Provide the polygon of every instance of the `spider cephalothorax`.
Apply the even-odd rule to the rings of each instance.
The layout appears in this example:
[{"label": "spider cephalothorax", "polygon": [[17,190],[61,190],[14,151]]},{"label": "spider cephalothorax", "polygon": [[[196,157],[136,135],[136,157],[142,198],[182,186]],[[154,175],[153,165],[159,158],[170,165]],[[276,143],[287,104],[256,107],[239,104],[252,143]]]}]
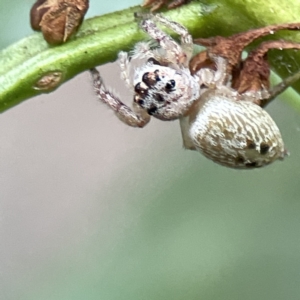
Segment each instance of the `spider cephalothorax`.
[{"label": "spider cephalothorax", "polygon": [[[300,45],[295,43],[282,41],[271,41],[263,43],[255,50],[250,53],[242,64],[241,53],[245,46],[257,38],[280,29],[299,29],[300,24],[289,24],[275,25],[232,36],[228,38],[219,37],[195,40],[195,42],[207,46],[206,50],[192,58],[193,44],[192,38],[186,28],[159,15],[142,15],[141,27],[150,37],[158,42],[158,46],[153,49],[146,43],[137,43],[131,58],[126,52],[119,52],[119,62],[121,69],[121,77],[134,93],[132,110],[104,87],[100,76],[96,69],[91,70],[96,92],[101,101],[105,103],[114,110],[119,118],[128,125],[136,127],[144,127],[149,121],[151,116],[163,120],[170,120],[179,119],[185,148],[199,151],[214,162],[233,168],[254,168],[266,165],[285,156],[286,152],[280,132],[276,124],[270,116],[262,107],[285,89],[293,82],[300,78],[300,72],[290,77],[277,86],[269,90],[269,67],[266,56],[269,49],[276,48],[293,48],[300,49]],[[158,28],[156,23],[160,23],[180,35],[180,45],[168,35]],[[142,65],[136,68],[132,76],[131,65],[134,60],[142,60]]]},{"label": "spider cephalothorax", "polygon": [[185,68],[179,69],[178,70],[165,66],[159,66],[150,61],[141,69],[135,73],[138,74],[137,83],[134,83],[134,88],[135,92],[134,101],[147,111],[149,115],[154,116],[162,120],[170,120],[177,119],[186,113],[190,106],[190,102],[197,100],[200,97],[198,80],[191,76],[189,70]]}]

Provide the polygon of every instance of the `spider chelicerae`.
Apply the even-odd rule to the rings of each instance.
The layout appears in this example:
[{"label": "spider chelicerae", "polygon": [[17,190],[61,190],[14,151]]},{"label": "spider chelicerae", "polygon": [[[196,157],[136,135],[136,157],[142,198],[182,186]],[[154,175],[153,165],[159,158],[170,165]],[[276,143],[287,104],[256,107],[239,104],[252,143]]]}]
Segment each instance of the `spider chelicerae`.
[{"label": "spider chelicerae", "polygon": [[[269,49],[278,48],[284,49],[289,48],[300,49],[300,44],[284,41],[270,41],[262,43],[259,47],[249,53],[248,57],[242,62],[241,54],[244,48],[255,39],[281,29],[298,30],[300,24],[285,24],[256,29],[227,38],[221,37],[194,40],[185,27],[158,14],[145,14],[136,16],[142,19],[140,26],[150,37],[158,43],[157,47],[151,47],[151,43],[141,42],[136,45],[131,56],[125,52],[119,52],[118,59],[121,70],[121,77],[134,94],[132,109],[124,103],[104,86],[99,73],[95,68],[91,69],[94,87],[98,98],[116,112],[117,117],[129,126],[138,127],[144,127],[150,120],[151,116],[164,121],[179,120],[183,139],[183,144],[186,149],[197,150],[215,162],[228,167],[249,169],[264,166],[278,159],[283,159],[287,153],[279,130],[276,124],[270,116],[262,107],[284,90],[292,83],[300,78],[300,72],[288,78],[278,85],[271,88],[269,80],[270,70],[266,55]],[[179,44],[156,25],[162,25],[174,31],[180,38]],[[206,50],[192,57],[194,43],[206,46]],[[142,65],[131,72],[132,64],[136,60],[143,61]]]}]

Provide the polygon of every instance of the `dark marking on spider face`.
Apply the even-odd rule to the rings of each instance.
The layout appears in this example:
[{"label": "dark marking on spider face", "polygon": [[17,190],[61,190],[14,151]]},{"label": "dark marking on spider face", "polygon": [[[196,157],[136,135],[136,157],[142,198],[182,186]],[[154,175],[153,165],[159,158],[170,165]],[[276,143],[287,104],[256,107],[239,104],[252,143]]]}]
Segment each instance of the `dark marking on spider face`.
[{"label": "dark marking on spider face", "polygon": [[260,152],[263,156],[264,155],[269,151],[270,146],[269,145],[265,143],[261,143],[260,146]]},{"label": "dark marking on spider face", "polygon": [[152,107],[147,110],[147,111],[149,115],[153,115],[157,110],[157,107],[153,106]]},{"label": "dark marking on spider face", "polygon": [[158,93],[157,93],[153,95],[153,97],[156,101],[160,102],[164,102],[165,101],[162,95]]}]

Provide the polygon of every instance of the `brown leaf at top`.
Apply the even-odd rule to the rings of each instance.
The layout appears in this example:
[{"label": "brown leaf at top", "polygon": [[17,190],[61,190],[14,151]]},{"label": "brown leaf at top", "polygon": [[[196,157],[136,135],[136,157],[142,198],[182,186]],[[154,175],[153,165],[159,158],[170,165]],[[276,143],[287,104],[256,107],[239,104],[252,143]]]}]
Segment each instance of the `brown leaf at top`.
[{"label": "brown leaf at top", "polygon": [[270,41],[261,43],[259,47],[249,53],[248,57],[243,61],[241,57],[243,49],[256,39],[264,36],[272,34],[276,31],[281,30],[300,30],[300,23],[293,23],[289,24],[272,25],[265,27],[244,32],[227,37],[215,36],[217,37],[194,39],[195,43],[206,47],[207,49],[194,56],[190,63],[190,69],[193,75],[194,74],[203,67],[209,67],[214,69],[215,65],[213,61],[213,56],[220,56],[226,59],[228,63],[227,69],[227,73],[232,76],[232,87],[240,93],[243,93],[249,91],[258,91],[264,88],[268,89],[270,85],[269,79],[270,75],[270,68],[267,59],[267,52],[271,49],[300,49],[300,44],[281,40],[277,41]]},{"label": "brown leaf at top", "polygon": [[170,2],[167,6],[168,9],[172,9],[178,7],[179,7],[189,2],[191,0],[172,0],[174,1],[166,0],[145,0],[142,6],[146,7],[150,7],[152,12],[158,10],[169,2]]},{"label": "brown leaf at top", "polygon": [[[257,48],[250,52],[248,56],[243,63],[243,66],[238,77],[233,80],[233,87],[241,93],[252,90],[259,90],[263,84],[263,86],[268,89],[269,87],[269,81],[268,79],[270,75],[269,65],[267,61],[267,52],[271,49],[300,49],[300,44],[298,43],[291,42],[281,40],[277,41],[270,41],[264,42]],[[251,78],[251,81],[248,79]]]}]

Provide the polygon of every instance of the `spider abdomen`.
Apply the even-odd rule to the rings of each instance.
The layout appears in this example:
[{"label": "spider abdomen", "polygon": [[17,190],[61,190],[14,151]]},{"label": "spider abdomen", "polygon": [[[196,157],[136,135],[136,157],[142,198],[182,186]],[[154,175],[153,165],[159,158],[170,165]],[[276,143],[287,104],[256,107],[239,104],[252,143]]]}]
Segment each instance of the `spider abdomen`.
[{"label": "spider abdomen", "polygon": [[192,118],[189,134],[196,149],[215,162],[228,167],[237,168],[250,168],[261,167],[285,156],[284,144],[279,130],[276,124],[269,114],[259,106],[249,101],[236,101],[226,96],[217,94],[213,95],[210,94],[201,99],[197,111]]}]

